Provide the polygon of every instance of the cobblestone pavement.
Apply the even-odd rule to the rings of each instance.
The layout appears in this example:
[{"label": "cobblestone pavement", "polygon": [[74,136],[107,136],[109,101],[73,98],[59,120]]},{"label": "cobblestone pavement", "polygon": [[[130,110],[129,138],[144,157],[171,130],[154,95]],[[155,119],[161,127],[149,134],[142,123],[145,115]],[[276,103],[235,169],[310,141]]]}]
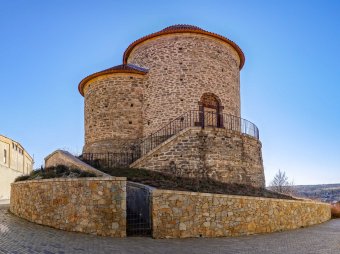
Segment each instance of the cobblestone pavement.
[{"label": "cobblestone pavement", "polygon": [[293,254],[313,254],[330,253],[335,254],[340,253],[340,219],[336,220],[332,220],[323,224],[302,229],[269,234],[229,238],[210,238],[180,239],[166,240],[168,239],[157,240],[150,238],[133,237],[122,239],[115,239],[107,237],[100,237],[77,233],[66,232],[34,224],[13,215],[8,212],[8,206],[0,205],[0,253],[11,253],[15,254],[26,253],[60,254],[69,253],[81,254],[88,253],[137,253],[141,254],[146,253],[160,253],[164,254],[183,253],[231,253],[235,254],[242,253],[267,253],[274,254],[278,253]]}]

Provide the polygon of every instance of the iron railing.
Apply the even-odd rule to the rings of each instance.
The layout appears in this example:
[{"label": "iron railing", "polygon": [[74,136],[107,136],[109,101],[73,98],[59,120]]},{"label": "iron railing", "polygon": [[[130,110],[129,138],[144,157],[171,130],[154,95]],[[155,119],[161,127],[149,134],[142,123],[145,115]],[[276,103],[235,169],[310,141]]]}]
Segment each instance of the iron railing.
[{"label": "iron railing", "polygon": [[208,127],[223,128],[245,134],[257,139],[259,139],[259,131],[255,124],[251,122],[236,116],[210,111],[206,112],[193,110],[187,112],[171,121],[160,129],[146,137],[138,140],[132,144],[130,143],[124,146],[121,152],[117,153],[85,153],[82,155],[82,159],[89,164],[95,167],[100,168],[126,167],[176,134],[189,127],[199,127],[204,128]]},{"label": "iron railing", "polygon": [[80,157],[81,160],[94,167],[97,168],[103,169],[104,168],[114,168],[125,167],[129,165],[141,157],[141,156],[134,152],[129,152],[121,151],[123,152],[113,153],[110,152],[106,153],[83,153]]}]

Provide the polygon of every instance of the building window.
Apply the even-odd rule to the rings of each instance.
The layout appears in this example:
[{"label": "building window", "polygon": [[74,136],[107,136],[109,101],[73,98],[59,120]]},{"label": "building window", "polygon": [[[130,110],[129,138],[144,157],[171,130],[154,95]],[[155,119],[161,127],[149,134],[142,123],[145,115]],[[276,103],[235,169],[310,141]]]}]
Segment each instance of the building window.
[{"label": "building window", "polygon": [[7,151],[8,150],[4,149],[4,156],[3,160],[4,164],[7,164]]}]

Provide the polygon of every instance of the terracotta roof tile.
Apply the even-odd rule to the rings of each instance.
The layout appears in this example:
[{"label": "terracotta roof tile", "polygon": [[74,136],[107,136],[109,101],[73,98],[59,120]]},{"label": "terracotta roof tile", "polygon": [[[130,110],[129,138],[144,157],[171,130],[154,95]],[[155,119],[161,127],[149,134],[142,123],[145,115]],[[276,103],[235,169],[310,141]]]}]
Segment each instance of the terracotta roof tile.
[{"label": "terracotta roof tile", "polygon": [[211,36],[227,43],[233,47],[237,52],[240,58],[240,64],[239,69],[241,70],[243,66],[245,61],[245,57],[242,51],[238,45],[234,42],[225,37],[202,29],[196,26],[189,25],[183,24],[177,24],[179,25],[175,25],[167,27],[162,30],[143,37],[131,43],[125,51],[123,57],[123,63],[126,64],[130,54],[135,46],[149,39],[168,34],[177,33],[193,33],[202,34],[206,35]]},{"label": "terracotta roof tile", "polygon": [[113,70],[123,70],[138,71],[147,73],[149,71],[146,69],[135,65],[129,64],[121,64],[123,65],[118,65],[104,70],[100,72],[103,72]]},{"label": "terracotta roof tile", "polygon": [[94,73],[86,77],[79,83],[78,88],[79,91],[81,95],[84,95],[84,91],[83,90],[86,83],[90,80],[96,77],[107,74],[116,73],[132,73],[144,75],[148,72],[148,70],[138,66],[130,64],[121,64],[123,65],[118,65],[101,71]]},{"label": "terracotta roof tile", "polygon": [[204,31],[204,30],[196,26],[184,24],[179,24],[175,25],[169,26],[161,30],[162,31],[169,31],[173,30],[186,29],[196,30],[200,30]]},{"label": "terracotta roof tile", "polygon": [[94,73],[86,77],[79,83],[78,88],[79,92],[84,96],[84,85],[90,80],[101,75],[113,73],[133,73],[145,75],[149,71],[141,67],[130,64],[127,64],[127,60],[131,52],[135,46],[142,42],[152,38],[168,34],[177,33],[193,33],[202,34],[206,35],[211,36],[227,43],[233,47],[237,52],[240,58],[240,64],[239,69],[242,69],[245,61],[245,57],[242,51],[237,44],[223,36],[213,33],[207,31],[200,28],[196,26],[183,24],[178,24],[167,27],[162,30],[143,37],[130,44],[128,48],[125,50],[123,58],[123,64],[116,66],[110,68],[99,72]]}]

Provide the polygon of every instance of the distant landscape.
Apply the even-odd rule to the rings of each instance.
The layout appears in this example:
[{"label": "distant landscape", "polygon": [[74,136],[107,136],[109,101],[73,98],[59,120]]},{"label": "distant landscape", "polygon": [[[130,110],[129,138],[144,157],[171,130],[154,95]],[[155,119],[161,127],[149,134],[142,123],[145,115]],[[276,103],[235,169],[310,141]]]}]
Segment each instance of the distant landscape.
[{"label": "distant landscape", "polygon": [[311,185],[298,185],[294,186],[295,192],[295,196],[312,199],[315,200],[320,200],[320,201],[329,203],[334,202],[339,202],[340,200],[340,183],[338,184],[333,184]]}]

